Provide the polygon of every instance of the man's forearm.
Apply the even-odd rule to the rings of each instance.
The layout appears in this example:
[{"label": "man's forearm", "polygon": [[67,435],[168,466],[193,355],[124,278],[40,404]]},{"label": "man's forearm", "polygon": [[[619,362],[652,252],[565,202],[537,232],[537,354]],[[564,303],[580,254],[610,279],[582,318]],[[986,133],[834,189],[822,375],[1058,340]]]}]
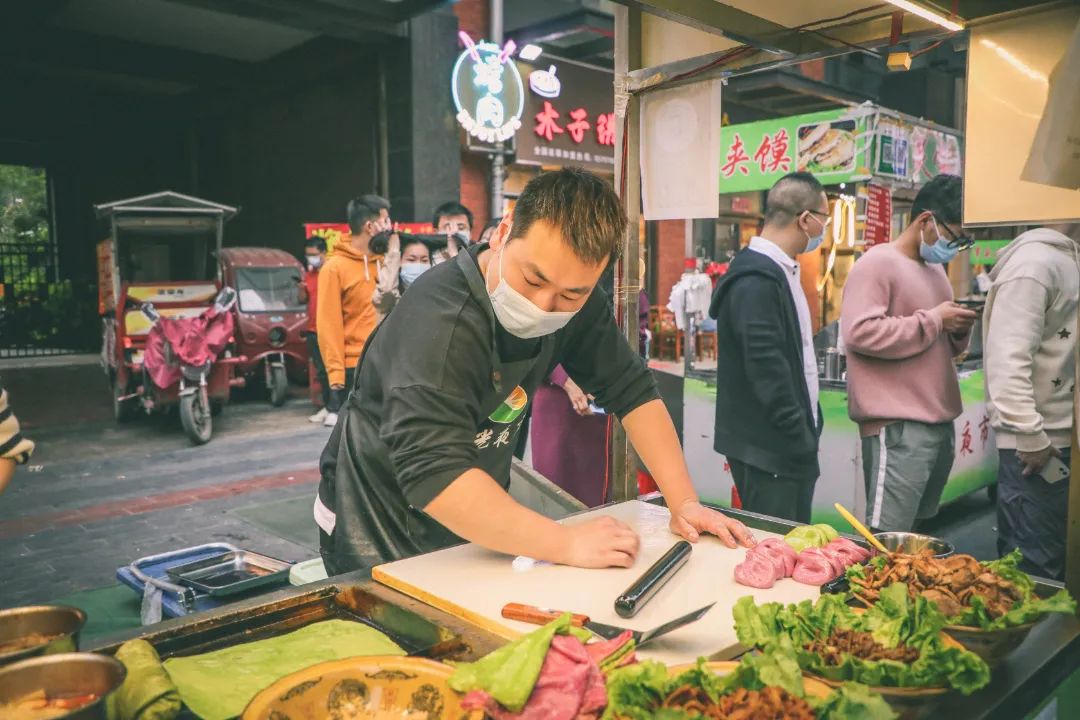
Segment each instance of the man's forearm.
[{"label": "man's forearm", "polygon": [[486,472],[476,468],[465,471],[424,508],[425,512],[448,529],[466,540],[495,551],[513,555],[524,555],[535,559],[558,563],[565,562],[567,557],[565,529],[557,523],[519,504]]},{"label": "man's forearm", "polygon": [[621,420],[628,437],[647,468],[656,481],[669,507],[676,508],[688,501],[699,499],[693,486],[676,431],[669,414],[662,400],[655,399],[633,410]]}]

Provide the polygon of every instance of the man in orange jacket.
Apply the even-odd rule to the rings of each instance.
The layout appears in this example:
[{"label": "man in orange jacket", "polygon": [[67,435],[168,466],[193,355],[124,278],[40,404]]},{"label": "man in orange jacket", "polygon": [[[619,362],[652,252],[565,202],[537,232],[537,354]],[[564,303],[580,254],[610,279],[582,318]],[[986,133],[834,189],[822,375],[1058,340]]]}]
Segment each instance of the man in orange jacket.
[{"label": "man in orange jacket", "polygon": [[382,256],[372,254],[370,246],[372,237],[392,230],[388,201],[376,195],[364,195],[349,202],[348,215],[351,235],[347,241],[343,238],[334,248],[319,274],[318,285],[317,338],[330,387],[330,396],[324,425],[332,427],[336,424],[339,410],[351,388],[355,370],[365,344],[379,319],[372,300]]}]

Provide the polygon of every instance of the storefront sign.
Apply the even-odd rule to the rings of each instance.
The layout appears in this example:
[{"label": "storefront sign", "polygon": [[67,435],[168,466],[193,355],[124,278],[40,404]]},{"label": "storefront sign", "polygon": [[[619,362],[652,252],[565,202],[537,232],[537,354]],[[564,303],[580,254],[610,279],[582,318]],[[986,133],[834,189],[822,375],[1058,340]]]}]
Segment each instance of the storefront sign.
[{"label": "storefront sign", "polygon": [[517,161],[531,164],[575,166],[612,173],[614,168],[615,120],[613,109],[612,74],[571,63],[561,62],[539,68],[523,63],[518,63],[521,74],[529,77],[529,90],[526,96],[522,131],[517,134]]},{"label": "storefront sign", "polygon": [[987,266],[994,265],[1001,250],[1009,244],[1010,240],[984,240],[976,242],[969,252],[970,261],[972,265],[983,265]]},{"label": "storefront sign", "polygon": [[782,175],[798,170],[812,172],[823,184],[832,185],[868,177],[866,157],[866,137],[867,117],[873,111],[858,108],[836,110],[724,127],[721,132],[720,193],[744,192],[769,189]]},{"label": "storefront sign", "polygon": [[889,116],[879,115],[877,119],[877,140],[875,150],[875,159],[873,167],[875,174],[887,175],[906,179],[908,175],[910,152],[910,136],[911,126]]},{"label": "storefront sign", "polygon": [[525,95],[521,75],[512,57],[514,47],[511,41],[502,47],[490,42],[475,44],[463,31],[460,36],[466,47],[455,64],[451,78],[453,98],[457,112],[457,120],[470,135],[484,142],[494,143],[509,140],[520,129]]},{"label": "storefront sign", "polygon": [[864,232],[864,244],[866,248],[889,242],[891,238],[892,204],[891,190],[887,187],[871,183],[867,188],[866,213]]},{"label": "storefront sign", "polygon": [[923,184],[939,174],[947,174],[960,175],[962,171],[961,155],[959,138],[942,132],[914,125],[911,130],[911,164],[910,179],[916,184]]}]

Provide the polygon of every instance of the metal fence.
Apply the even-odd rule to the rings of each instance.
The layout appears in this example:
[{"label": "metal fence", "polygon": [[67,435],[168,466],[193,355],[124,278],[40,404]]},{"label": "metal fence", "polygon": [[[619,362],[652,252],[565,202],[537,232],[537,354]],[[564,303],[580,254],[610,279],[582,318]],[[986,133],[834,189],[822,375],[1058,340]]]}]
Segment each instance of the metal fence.
[{"label": "metal fence", "polygon": [[99,326],[96,314],[96,290],[92,283],[60,279],[57,247],[50,241],[33,240],[0,243],[0,358],[51,356],[94,351],[99,343]]}]

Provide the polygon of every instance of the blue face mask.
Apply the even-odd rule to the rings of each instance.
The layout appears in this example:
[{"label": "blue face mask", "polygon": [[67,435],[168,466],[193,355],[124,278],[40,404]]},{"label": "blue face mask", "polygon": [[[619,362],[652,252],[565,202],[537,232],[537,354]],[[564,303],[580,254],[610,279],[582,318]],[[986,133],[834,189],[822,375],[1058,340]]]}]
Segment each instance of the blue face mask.
[{"label": "blue face mask", "polygon": [[802,252],[807,253],[812,252],[818,248],[823,243],[825,227],[824,223],[815,215],[811,212],[811,217],[818,221],[822,226],[822,232],[814,236],[810,236],[807,232],[808,241],[807,248]]},{"label": "blue face mask", "polygon": [[404,263],[400,266],[400,279],[403,286],[407,288],[410,285],[421,275],[430,268],[430,264],[416,262]]},{"label": "blue face mask", "polygon": [[956,257],[959,251],[958,247],[949,247],[949,243],[947,239],[941,235],[935,219],[931,217],[934,227],[934,231],[937,237],[936,242],[932,245],[928,245],[923,238],[923,232],[920,228],[920,236],[921,240],[920,251],[920,255],[925,262],[929,263],[946,264]]}]

